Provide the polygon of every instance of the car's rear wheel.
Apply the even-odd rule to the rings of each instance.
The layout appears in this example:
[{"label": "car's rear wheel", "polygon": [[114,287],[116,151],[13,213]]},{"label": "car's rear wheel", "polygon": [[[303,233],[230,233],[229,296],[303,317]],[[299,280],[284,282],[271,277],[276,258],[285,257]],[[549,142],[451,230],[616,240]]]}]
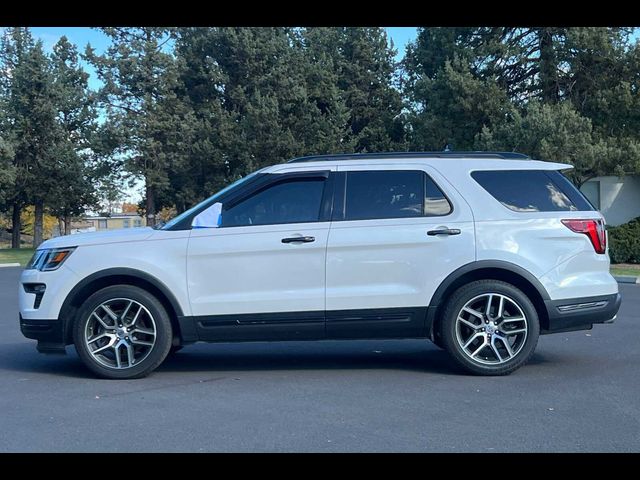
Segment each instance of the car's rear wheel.
[{"label": "car's rear wheel", "polygon": [[535,350],[539,335],[539,321],[536,309],[529,298],[519,289],[508,283],[495,280],[479,280],[458,289],[450,298],[444,312],[440,331],[443,345],[458,365],[469,372],[482,375],[503,375],[511,373],[527,362]]},{"label": "car's rear wheel", "polygon": [[147,375],[160,365],[170,351],[172,339],[171,322],[165,309],[156,297],[145,290],[134,286],[124,285],[117,285],[105,288],[93,294],[83,303],[73,329],[74,343],[79,356],[85,365],[97,375],[104,378],[119,379],[139,378]]}]

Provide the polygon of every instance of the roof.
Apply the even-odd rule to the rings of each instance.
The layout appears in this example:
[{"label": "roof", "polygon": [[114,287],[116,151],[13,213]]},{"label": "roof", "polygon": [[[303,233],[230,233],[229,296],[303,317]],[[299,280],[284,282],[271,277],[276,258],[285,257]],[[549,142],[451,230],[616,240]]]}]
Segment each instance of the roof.
[{"label": "roof", "polygon": [[375,159],[396,158],[460,158],[509,159],[526,160],[531,158],[525,154],[514,152],[471,151],[441,151],[439,152],[395,152],[373,153],[330,154],[306,156],[293,159],[286,163],[297,163],[323,161],[334,161],[357,160]]},{"label": "roof", "polygon": [[297,159],[291,162],[272,165],[259,171],[263,173],[282,173],[296,171],[313,171],[319,169],[337,169],[359,168],[363,166],[420,165],[427,165],[438,170],[446,171],[449,177],[457,172],[466,177],[471,171],[482,170],[563,170],[574,168],[570,164],[536,160],[522,154],[499,152],[398,152],[400,153],[319,155]]}]

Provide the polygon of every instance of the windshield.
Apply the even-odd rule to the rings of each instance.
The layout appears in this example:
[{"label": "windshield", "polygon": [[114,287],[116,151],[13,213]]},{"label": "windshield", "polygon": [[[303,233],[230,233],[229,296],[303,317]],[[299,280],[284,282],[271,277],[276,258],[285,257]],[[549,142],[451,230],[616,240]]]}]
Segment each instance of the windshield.
[{"label": "windshield", "polygon": [[262,170],[259,170],[248,175],[236,181],[214,194],[213,196],[206,199],[196,205],[170,220],[162,225],[159,229],[164,230],[170,229],[174,225],[178,223],[183,219],[188,216],[195,211],[205,204],[215,200],[228,191],[233,188],[243,183],[258,174]]}]

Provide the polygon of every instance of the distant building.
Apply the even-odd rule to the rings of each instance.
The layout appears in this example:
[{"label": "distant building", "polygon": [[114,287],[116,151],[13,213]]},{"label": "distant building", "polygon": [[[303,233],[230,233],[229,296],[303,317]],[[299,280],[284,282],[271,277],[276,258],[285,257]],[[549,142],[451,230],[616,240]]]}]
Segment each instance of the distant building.
[{"label": "distant building", "polygon": [[115,213],[108,216],[87,216],[83,218],[83,223],[87,224],[87,228],[92,228],[96,231],[110,230],[128,228],[133,228],[145,226],[146,224],[142,216],[136,213]]},{"label": "distant building", "polygon": [[610,176],[597,177],[586,182],[581,187],[581,191],[603,215],[608,225],[616,226],[620,225],[640,216],[640,176],[632,175],[628,175],[624,177]]}]

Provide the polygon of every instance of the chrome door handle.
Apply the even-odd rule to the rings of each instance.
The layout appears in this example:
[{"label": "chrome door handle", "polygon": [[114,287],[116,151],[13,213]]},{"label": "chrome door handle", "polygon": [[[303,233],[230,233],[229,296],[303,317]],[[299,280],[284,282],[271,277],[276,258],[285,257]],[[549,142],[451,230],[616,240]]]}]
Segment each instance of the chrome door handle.
[{"label": "chrome door handle", "polygon": [[280,241],[283,243],[297,243],[295,242],[306,243],[313,242],[315,241],[315,237],[311,236],[300,236],[296,237],[292,237],[284,238]]},{"label": "chrome door handle", "polygon": [[456,229],[445,228],[441,229],[431,230],[427,232],[427,235],[431,236],[442,235],[458,235],[461,233],[461,229]]}]

